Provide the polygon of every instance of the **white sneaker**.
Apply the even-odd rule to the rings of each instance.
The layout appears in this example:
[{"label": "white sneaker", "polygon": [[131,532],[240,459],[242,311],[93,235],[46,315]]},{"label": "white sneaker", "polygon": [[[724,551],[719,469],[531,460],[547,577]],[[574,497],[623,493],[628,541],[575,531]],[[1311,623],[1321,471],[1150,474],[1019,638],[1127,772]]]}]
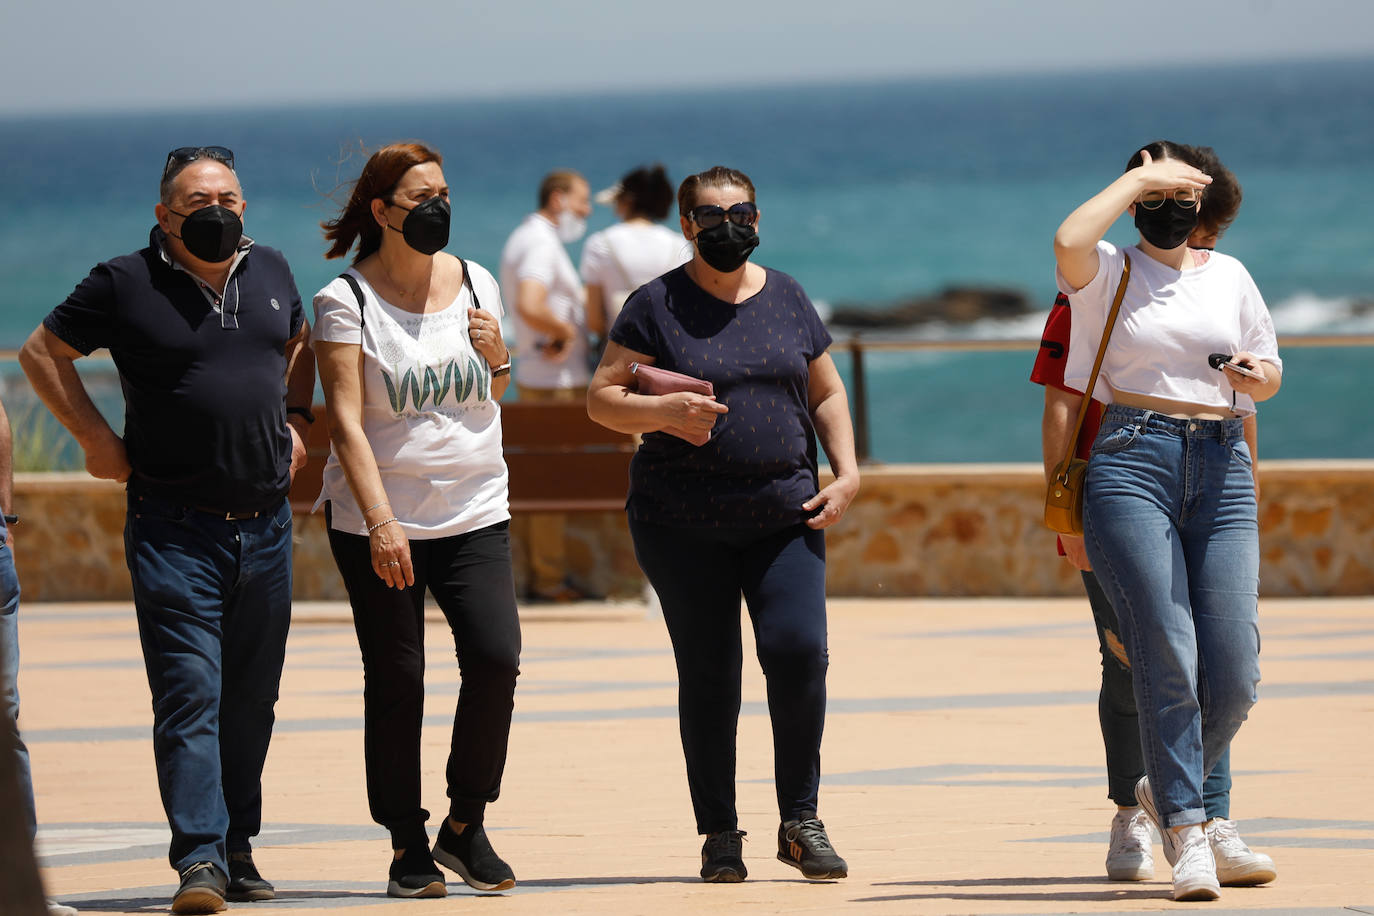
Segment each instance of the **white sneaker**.
[{"label": "white sneaker", "polygon": [[1178,846],[1178,857],[1172,872],[1173,900],[1178,901],[1205,901],[1219,899],[1220,893],[1216,865],[1208,838],[1201,825],[1191,825],[1176,831],[1171,831]]},{"label": "white sneaker", "polygon": [[1108,878],[1114,881],[1143,881],[1152,879],[1154,875],[1154,862],[1152,852],[1152,833],[1148,817],[1141,808],[1119,808],[1112,821],[1110,845],[1105,864]]},{"label": "white sneaker", "polygon": [[1273,860],[1267,855],[1252,851],[1240,837],[1234,821],[1214,817],[1205,824],[1205,832],[1213,853],[1220,884],[1227,886],[1252,886],[1264,884],[1276,879],[1276,871]]},{"label": "white sneaker", "polygon": [[1166,859],[1171,866],[1177,863],[1179,851],[1176,832],[1168,829],[1164,826],[1159,816],[1153,797],[1151,788],[1147,777],[1142,777],[1138,782],[1135,789],[1136,800],[1161,838],[1161,843]]},{"label": "white sneaker", "polygon": [[57,902],[52,900],[46,900],[46,907],[48,916],[79,916],[78,912],[75,908]]}]

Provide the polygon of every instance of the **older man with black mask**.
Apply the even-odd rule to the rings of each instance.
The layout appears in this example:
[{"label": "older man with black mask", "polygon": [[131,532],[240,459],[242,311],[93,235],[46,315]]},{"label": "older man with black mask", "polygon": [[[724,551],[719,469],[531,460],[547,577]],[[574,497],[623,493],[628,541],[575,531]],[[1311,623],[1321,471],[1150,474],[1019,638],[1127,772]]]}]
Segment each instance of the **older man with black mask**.
[{"label": "older man with black mask", "polygon": [[[185,147],[168,154],[148,247],[99,264],[29,337],[19,359],[35,390],[84,450],[87,470],[95,477],[127,482],[126,552],[154,713],[154,754],[161,794],[173,836],[168,859],[181,876],[173,913],[213,913],[229,900],[261,900],[275,895],[252,861],[250,840],[261,829],[261,772],[269,744],[290,616],[292,515],[287,496],[293,471],[304,462],[315,370],[300,296],[283,255],[243,235],[244,199],[230,151],[222,147]],[[102,347],[111,351],[126,399],[123,436],[116,433],[96,408],[75,369],[74,361]]]}]

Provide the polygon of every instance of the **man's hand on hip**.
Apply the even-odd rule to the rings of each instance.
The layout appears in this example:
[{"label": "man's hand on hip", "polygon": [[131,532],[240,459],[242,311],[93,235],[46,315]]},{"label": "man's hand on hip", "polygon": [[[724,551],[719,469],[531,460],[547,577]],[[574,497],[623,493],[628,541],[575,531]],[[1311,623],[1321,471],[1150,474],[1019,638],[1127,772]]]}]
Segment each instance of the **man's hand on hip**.
[{"label": "man's hand on hip", "polygon": [[103,435],[98,439],[83,445],[86,458],[85,465],[88,472],[94,477],[101,479],[110,479],[121,483],[127,481],[132,471],[128,458],[124,441],[110,430],[107,435]]}]

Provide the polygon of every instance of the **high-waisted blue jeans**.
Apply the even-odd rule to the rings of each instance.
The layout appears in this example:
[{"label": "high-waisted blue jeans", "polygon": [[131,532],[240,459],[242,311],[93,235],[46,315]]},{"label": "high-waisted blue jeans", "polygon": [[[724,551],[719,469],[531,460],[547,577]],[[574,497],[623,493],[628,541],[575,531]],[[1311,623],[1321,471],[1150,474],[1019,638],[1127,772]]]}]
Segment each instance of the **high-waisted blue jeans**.
[{"label": "high-waisted blue jeans", "polygon": [[[1129,660],[1117,615],[1093,571],[1081,572],[1096,626],[1102,663],[1102,674],[1098,705],[1100,726],[1103,738],[1108,778],[1109,797],[1119,806],[1131,807],[1136,805],[1135,786],[1144,772],[1139,723]],[[1231,786],[1229,749],[1227,750],[1207,775],[1203,785],[1203,800],[1207,818],[1229,818],[1229,798]]]},{"label": "high-waisted blue jeans", "polygon": [[1202,785],[1254,704],[1259,677],[1258,586],[1258,533],[1251,461],[1239,419],[1210,421],[1179,419],[1113,404],[1107,411],[1093,449],[1085,492],[1084,529],[1087,554],[1118,616],[1133,672],[1145,766],[1162,820],[1168,827],[1199,823],[1205,819]]}]

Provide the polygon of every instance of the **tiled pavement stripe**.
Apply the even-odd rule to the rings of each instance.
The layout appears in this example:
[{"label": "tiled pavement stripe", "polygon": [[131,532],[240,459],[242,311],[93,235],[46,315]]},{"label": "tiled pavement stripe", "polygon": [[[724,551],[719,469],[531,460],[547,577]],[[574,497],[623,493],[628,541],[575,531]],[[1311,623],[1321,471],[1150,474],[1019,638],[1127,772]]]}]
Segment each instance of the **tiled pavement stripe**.
[{"label": "tiled pavement stripe", "polygon": [[[828,715],[1062,706],[1097,703],[1097,693],[1088,691],[1055,691],[916,697],[832,698],[828,702]],[[516,723],[616,721],[677,717],[677,706],[671,705],[562,710],[520,710],[517,691]],[[1261,699],[1288,699],[1313,697],[1364,696],[1374,694],[1374,681],[1353,681],[1282,684],[1261,684]],[[58,741],[114,741],[147,738],[149,725],[94,728],[56,728],[25,730],[24,741],[35,743]],[[353,730],[362,730],[361,717],[325,717],[277,720],[275,733]],[[741,716],[766,716],[766,703],[754,701],[742,703]],[[424,717],[425,727],[445,727],[452,722],[452,714],[435,714]]]}]

